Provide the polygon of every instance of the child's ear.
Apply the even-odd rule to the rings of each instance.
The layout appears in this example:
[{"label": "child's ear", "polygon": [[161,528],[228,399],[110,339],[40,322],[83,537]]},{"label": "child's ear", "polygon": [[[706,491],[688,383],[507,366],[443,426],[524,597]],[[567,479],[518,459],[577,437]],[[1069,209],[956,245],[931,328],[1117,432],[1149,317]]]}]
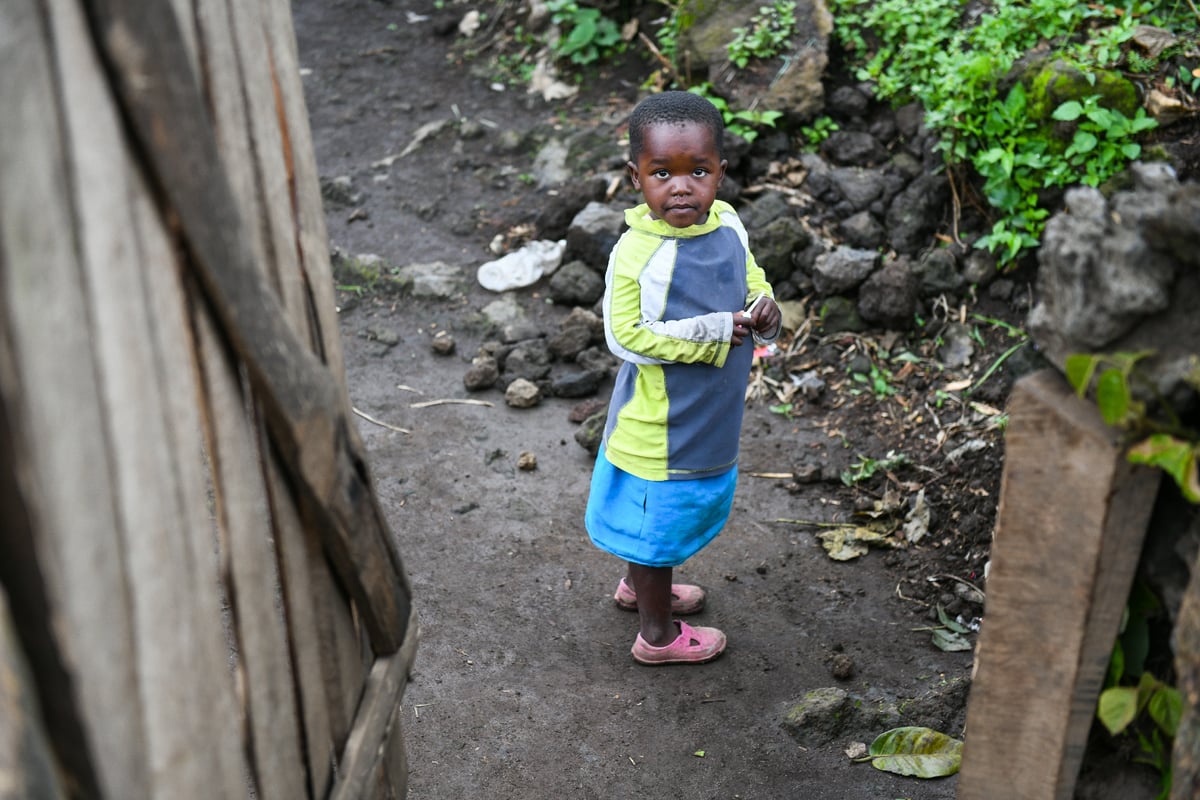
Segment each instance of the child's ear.
[{"label": "child's ear", "polygon": [[725,176],[728,164],[727,159],[721,159],[719,167],[719,172],[717,176],[717,184],[718,186],[722,183]]},{"label": "child's ear", "polygon": [[626,166],[628,175],[635,190],[641,191],[639,175],[637,165],[632,161],[628,161]]}]

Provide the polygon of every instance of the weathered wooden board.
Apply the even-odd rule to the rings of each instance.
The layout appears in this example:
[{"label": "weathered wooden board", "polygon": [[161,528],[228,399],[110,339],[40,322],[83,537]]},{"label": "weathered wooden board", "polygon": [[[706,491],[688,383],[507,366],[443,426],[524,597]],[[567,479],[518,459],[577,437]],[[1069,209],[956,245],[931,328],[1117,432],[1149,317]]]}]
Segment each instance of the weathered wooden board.
[{"label": "weathered wooden board", "polygon": [[68,797],[56,769],[53,745],[45,730],[38,705],[36,684],[32,679],[25,655],[17,645],[18,635],[10,614],[5,594],[0,590],[0,718],[6,723],[0,726],[0,799],[17,800],[21,798],[37,798],[41,800],[55,800]]},{"label": "weathered wooden board", "polygon": [[357,604],[377,652],[392,653],[400,646],[408,614],[409,592],[395,547],[370,484],[369,471],[346,410],[344,390],[286,321],[281,304],[252,263],[252,251],[244,244],[237,206],[224,174],[208,168],[219,161],[217,142],[198,86],[191,79],[180,47],[178,29],[165,6],[145,6],[132,0],[96,0],[94,11],[125,111],[140,145],[145,149],[152,173],[177,219],[195,272],[226,335],[243,362],[264,411],[274,441],[301,494],[298,498],[322,535],[325,549]]},{"label": "weathered wooden board", "polygon": [[280,583],[276,554],[270,537],[271,515],[267,502],[263,457],[258,448],[254,408],[210,321],[197,313],[197,347],[201,354],[207,451],[213,476],[214,508],[220,539],[221,570],[232,602],[230,630],[234,640],[237,667],[245,677],[245,715],[252,745],[250,749],[257,796],[268,800],[304,797],[306,786],[286,623],[277,601]]},{"label": "weathered wooden board", "polygon": [[399,722],[400,701],[415,653],[418,627],[414,614],[408,626],[409,634],[403,648],[395,654],[377,659],[371,671],[345,752],[338,781],[330,794],[330,800],[355,800],[366,797],[387,797],[380,788],[397,790],[396,797],[405,797],[405,786],[382,786],[378,776],[382,763],[392,766],[404,764],[404,753]]},{"label": "weathered wooden board", "polygon": [[403,746],[395,710],[416,643],[409,587],[374,493],[364,451],[349,412],[317,179],[286,0],[247,4],[193,0],[148,5],[127,0],[10,0],[0,10],[0,238],[0,508],[6,523],[0,530],[0,589],[20,617],[11,635],[0,612],[0,672],[8,676],[27,660],[30,670],[0,687],[36,685],[18,704],[0,690],[0,796],[16,741],[22,749],[20,782],[97,798],[324,797],[347,778],[365,791],[403,796]]},{"label": "weathered wooden board", "polygon": [[964,755],[957,793],[962,800],[990,800],[1002,786],[1005,799],[1071,798],[1099,693],[1127,599],[1159,481],[1159,471],[1128,464],[1114,431],[1104,424],[1093,404],[1078,398],[1058,372],[1046,370],[1020,380],[1011,395],[999,511],[992,550],[984,621],[976,657],[977,668],[969,699]]}]

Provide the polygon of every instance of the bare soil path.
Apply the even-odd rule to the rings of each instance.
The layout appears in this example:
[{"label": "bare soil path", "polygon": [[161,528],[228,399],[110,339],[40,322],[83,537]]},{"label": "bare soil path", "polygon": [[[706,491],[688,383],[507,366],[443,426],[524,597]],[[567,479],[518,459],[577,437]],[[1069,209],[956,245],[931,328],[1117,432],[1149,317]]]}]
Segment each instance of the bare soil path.
[{"label": "bare soil path", "polygon": [[[477,311],[495,298],[472,280],[500,220],[553,198],[510,177],[528,171],[533,153],[500,148],[498,134],[561,119],[585,119],[606,103],[631,101],[637,91],[617,80],[591,83],[584,97],[562,110],[512,88],[503,91],[446,58],[451,39],[437,34],[449,16],[430,0],[296,0],[294,12],[319,168],[323,178],[350,177],[347,200],[327,205],[331,244],[348,254],[375,253],[392,265],[439,261],[466,269],[462,297],[434,303],[396,295],[343,296],[342,326],[351,399],[359,410],[408,434],[361,420],[375,481],[412,582],[422,635],[404,715],[413,800],[483,797],[520,800],[624,797],[861,800],[880,798],[953,799],[956,778],[923,781],[888,774],[848,759],[843,750],[896,724],[928,725],[960,737],[972,653],[941,651],[929,639],[931,600],[983,568],[1002,458],[993,438],[971,467],[945,464],[899,476],[910,483],[936,473],[943,482],[929,491],[938,508],[928,545],[894,553],[875,550],[856,561],[833,562],[813,536],[817,529],[777,520],[846,520],[858,494],[831,480],[797,486],[785,478],[800,462],[846,463],[857,454],[940,448],[924,433],[901,426],[902,407],[862,397],[803,407],[791,418],[772,413],[762,399],[751,404],[744,427],[742,479],[731,522],[719,538],[679,573],[710,590],[710,604],[697,621],[724,628],[731,642],[727,654],[706,667],[641,668],[628,655],[637,623],[610,600],[623,566],[591,546],[581,525],[592,459],[575,441],[569,401],[550,399],[531,411],[508,408],[499,392],[471,396],[492,406],[448,404],[414,409],[418,401],[467,397],[461,378],[485,335]],[[789,709],[811,691],[834,687],[852,696],[841,730],[795,737],[783,724]],[[462,139],[452,124],[399,158],[425,124],[481,120],[483,136]],[[548,306],[535,287],[515,294],[532,315],[550,325],[570,310]],[[458,341],[455,356],[435,356],[429,342],[436,331],[449,331]],[[363,334],[371,327],[398,332],[400,342],[389,349]],[[812,359],[834,361],[854,342],[828,342]],[[537,457],[536,470],[517,468],[523,451]],[[906,389],[920,398],[933,387],[916,379]]]}]

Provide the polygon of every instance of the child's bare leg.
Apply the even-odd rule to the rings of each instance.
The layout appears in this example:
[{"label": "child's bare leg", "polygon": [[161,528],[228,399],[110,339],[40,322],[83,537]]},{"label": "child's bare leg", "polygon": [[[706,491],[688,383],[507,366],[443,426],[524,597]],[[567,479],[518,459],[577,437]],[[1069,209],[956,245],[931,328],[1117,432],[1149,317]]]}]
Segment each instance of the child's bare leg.
[{"label": "child's bare leg", "polygon": [[679,630],[671,618],[671,588],[673,571],[672,567],[651,567],[630,562],[628,566],[627,581],[636,592],[641,636],[649,644],[656,647],[668,645],[679,636]]}]

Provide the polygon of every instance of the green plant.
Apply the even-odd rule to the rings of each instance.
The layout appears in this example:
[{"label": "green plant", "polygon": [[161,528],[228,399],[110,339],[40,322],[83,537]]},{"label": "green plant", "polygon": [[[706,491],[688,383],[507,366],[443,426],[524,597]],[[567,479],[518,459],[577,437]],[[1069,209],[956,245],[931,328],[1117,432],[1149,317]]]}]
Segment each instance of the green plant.
[{"label": "green plant", "polygon": [[616,22],[602,14],[599,9],[580,5],[576,0],[547,0],[546,5],[551,14],[551,21],[562,28],[562,36],[552,44],[552,50],[557,58],[564,58],[577,65],[588,65],[619,51],[623,46],[619,27]]},{"label": "green plant", "polygon": [[727,52],[731,61],[739,68],[744,68],[752,58],[766,59],[772,57],[782,51],[795,31],[796,20],[795,13],[796,3],[791,0],[775,0],[771,6],[762,6],[751,19],[748,27],[737,27],[732,30],[734,37],[727,45]]},{"label": "green plant", "polygon": [[890,383],[893,376],[890,371],[873,363],[866,374],[855,372],[851,374],[851,378],[854,382],[869,386],[872,393],[877,399],[883,399],[896,393],[895,389]]},{"label": "green plant", "polygon": [[[1137,440],[1128,451],[1129,461],[1160,468],[1173,479],[1189,502],[1200,503],[1200,476],[1197,471],[1200,460],[1200,433],[1183,427],[1174,412],[1166,405],[1161,406],[1161,413],[1167,419],[1159,420],[1148,416],[1145,403],[1135,398],[1132,386],[1139,378],[1136,368],[1138,362],[1149,356],[1150,352],[1105,354],[1074,354],[1065,359],[1066,377],[1081,398],[1095,385],[1095,401],[1106,424],[1125,429]],[[1194,388],[1200,390],[1200,362],[1193,366],[1187,381]]]},{"label": "green plant", "polygon": [[1060,108],[1056,121],[1075,121],[1074,139],[1065,145],[1055,141],[1053,129],[1043,116],[1029,114],[1026,86],[1006,80],[1019,60],[1034,47],[1047,43],[1057,59],[1078,64],[1083,73],[1120,61],[1137,26],[1158,4],[1136,0],[1124,9],[1055,0],[994,4],[971,25],[964,16],[964,4],[956,0],[833,0],[836,33],[845,48],[858,58],[857,77],[875,82],[878,96],[898,104],[916,99],[924,106],[927,126],[939,134],[939,146],[951,170],[969,165],[980,177],[985,197],[996,213],[991,229],[975,245],[997,254],[999,265],[1004,267],[1038,244],[1048,211],[1038,203],[1045,190],[1081,181],[1097,186],[1136,157],[1136,137],[1154,125],[1143,113],[1130,119],[1093,98]]},{"label": "green plant", "polygon": [[728,131],[751,142],[759,135],[758,127],[773,128],[777,120],[783,116],[782,112],[771,110],[745,110],[735,111],[730,108],[728,102],[714,92],[711,84],[707,82],[691,87],[688,91],[707,98],[720,110]]},{"label": "green plant", "polygon": [[851,486],[874,476],[877,472],[890,470],[908,463],[909,459],[905,454],[889,451],[883,459],[874,459],[860,454],[856,463],[840,473],[840,478],[844,485]]},{"label": "green plant", "polygon": [[807,152],[815,151],[818,146],[828,138],[831,133],[838,130],[839,126],[829,116],[821,116],[813,121],[812,125],[800,127],[800,133],[807,143],[803,150]]},{"label": "green plant", "polygon": [[1160,800],[1167,799],[1172,782],[1171,741],[1176,734],[1183,707],[1182,697],[1178,689],[1157,678],[1145,668],[1150,649],[1149,618],[1160,610],[1161,604],[1156,596],[1139,580],[1134,585],[1122,619],[1120,633],[1114,646],[1104,687],[1099,697],[1096,716],[1114,738],[1129,732],[1136,740],[1141,754],[1134,759],[1153,767],[1160,775]]}]

